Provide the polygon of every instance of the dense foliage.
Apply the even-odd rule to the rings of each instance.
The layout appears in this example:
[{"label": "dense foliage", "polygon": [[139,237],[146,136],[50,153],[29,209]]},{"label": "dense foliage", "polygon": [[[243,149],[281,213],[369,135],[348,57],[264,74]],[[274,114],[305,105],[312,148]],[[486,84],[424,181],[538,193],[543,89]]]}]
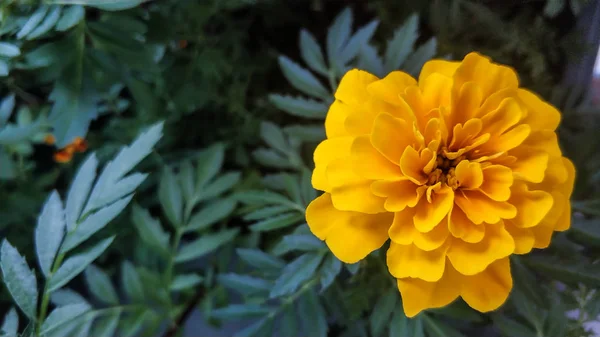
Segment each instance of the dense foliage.
[{"label": "dense foliage", "polygon": [[[364,1],[138,0],[63,0],[29,1],[9,0],[0,2],[0,230],[4,239],[0,252],[0,265],[5,286],[0,293],[5,314],[0,336],[52,336],[174,336],[202,320],[215,327],[228,327],[233,320],[245,323],[235,336],[585,336],[587,324],[600,314],[598,255],[599,196],[598,113],[581,100],[581,92],[559,86],[566,64],[587,50],[578,42],[574,24],[584,0],[553,0],[503,4],[470,0],[431,1]],[[474,49],[485,53],[516,68],[523,84],[543,94],[564,112],[560,135],[564,150],[577,166],[577,185],[573,200],[573,229],[555,236],[551,248],[512,261],[515,286],[506,305],[489,315],[473,311],[463,301],[407,319],[402,310],[400,294],[385,267],[385,247],[358,264],[344,265],[308,230],[304,215],[307,204],[318,195],[311,185],[312,151],[324,137],[323,121],[340,79],[346,71],[357,66],[381,77],[398,68],[416,76],[425,62],[434,57],[458,59]],[[64,164],[55,159],[79,137],[86,140],[89,154],[71,153]],[[199,335],[194,327],[186,335]]]}]

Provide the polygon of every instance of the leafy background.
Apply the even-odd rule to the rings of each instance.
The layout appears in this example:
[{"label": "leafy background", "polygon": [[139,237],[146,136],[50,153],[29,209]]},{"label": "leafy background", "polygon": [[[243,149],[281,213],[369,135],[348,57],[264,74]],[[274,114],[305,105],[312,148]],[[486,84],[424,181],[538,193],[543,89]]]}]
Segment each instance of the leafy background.
[{"label": "leafy background", "polygon": [[[0,292],[1,307],[5,317],[0,334],[35,336],[160,336],[197,335],[199,324],[211,335],[266,336],[588,336],[590,323],[600,314],[598,254],[600,158],[598,154],[598,109],[588,104],[579,87],[561,85],[567,66],[598,47],[586,45],[576,24],[581,12],[598,5],[593,1],[575,0],[504,1],[450,0],[355,1],[193,0],[75,0],[4,0],[0,5],[0,227],[3,239],[0,261],[5,286]],[[475,49],[517,69],[523,85],[537,91],[564,111],[560,135],[564,150],[578,168],[577,188],[573,200],[573,230],[556,236],[552,248],[513,260],[515,287],[507,304],[493,314],[479,314],[460,301],[409,320],[403,313],[399,295],[378,251],[354,266],[341,263],[309,232],[304,220],[304,208],[318,193],[310,187],[311,152],[324,135],[323,120],[343,72],[356,66],[382,76],[397,68],[417,75],[424,62],[433,57],[458,59]],[[65,164],[53,162],[53,154],[78,136],[86,139],[90,150]],[[57,139],[53,146],[45,142],[48,133]]]}]

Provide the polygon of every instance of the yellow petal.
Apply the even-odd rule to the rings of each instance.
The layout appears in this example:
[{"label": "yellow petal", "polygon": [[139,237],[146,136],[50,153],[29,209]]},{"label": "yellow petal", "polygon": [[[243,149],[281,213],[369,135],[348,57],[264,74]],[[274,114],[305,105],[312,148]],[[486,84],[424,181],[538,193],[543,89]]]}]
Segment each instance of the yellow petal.
[{"label": "yellow petal", "polygon": [[499,135],[505,132],[510,128],[518,123],[523,114],[519,105],[515,99],[511,98],[507,98],[501,102],[498,108],[481,117],[483,126],[482,129],[482,133],[489,133],[493,135]]},{"label": "yellow petal", "polygon": [[560,157],[562,154],[558,142],[557,134],[551,130],[540,130],[536,131],[532,131],[529,136],[523,143],[523,145],[542,150],[546,151],[551,156],[556,157]]},{"label": "yellow petal", "polygon": [[365,71],[354,69],[349,71],[343,76],[335,93],[335,98],[349,105],[360,105],[369,98],[369,94],[367,90],[368,85],[373,82],[379,80],[377,77]]},{"label": "yellow petal", "polygon": [[435,155],[430,149],[423,149],[420,153],[411,146],[407,146],[404,150],[400,159],[400,167],[404,175],[409,179],[415,183],[421,185],[427,181],[428,177],[424,172],[424,168],[433,160],[435,160]]},{"label": "yellow petal", "polygon": [[554,225],[555,221],[542,221],[539,225],[529,228],[534,236],[534,243],[533,248],[543,249],[548,247],[550,244],[552,236],[554,232]]},{"label": "yellow petal", "polygon": [[505,220],[505,227],[512,237],[515,243],[515,249],[514,254],[525,254],[529,253],[532,249],[535,241],[535,237],[531,229],[527,228],[520,228],[514,225],[511,220]]},{"label": "yellow petal", "polygon": [[447,186],[442,188],[439,192],[435,193],[431,196],[431,202],[429,202],[425,199],[421,199],[415,208],[414,224],[416,229],[421,232],[429,232],[441,222],[450,211],[454,202],[454,191]]},{"label": "yellow petal", "polygon": [[449,235],[449,231],[446,225],[448,219],[444,218],[440,224],[434,227],[431,231],[424,233],[417,231],[414,232],[413,241],[416,247],[425,251],[431,251],[437,249],[443,245],[446,241]]},{"label": "yellow petal", "polygon": [[[408,74],[401,71],[393,71],[382,79],[371,83],[367,88],[368,92],[372,95],[391,104],[398,106],[405,106],[405,102],[401,99],[399,94],[403,92],[407,87],[416,85],[416,80]],[[410,113],[412,116],[412,111]]]},{"label": "yellow petal", "polygon": [[427,78],[434,73],[438,73],[447,77],[452,77],[456,71],[456,69],[460,66],[460,62],[455,61],[437,60],[430,60],[424,64],[421,70],[419,77],[419,82],[423,81]]},{"label": "yellow petal", "polygon": [[481,87],[484,98],[503,89],[511,88],[516,89],[519,85],[516,73],[509,67],[492,63],[489,58],[480,55],[476,53],[469,53],[463,60],[454,75],[454,89],[459,90],[465,82],[475,82]]},{"label": "yellow petal", "polygon": [[398,244],[404,245],[408,245],[412,244],[416,230],[412,221],[414,214],[414,209],[410,208],[407,208],[402,211],[395,213],[392,225],[389,229],[388,234],[392,241]]},{"label": "yellow petal", "polygon": [[496,309],[502,305],[506,300],[512,288],[512,278],[510,270],[510,263],[508,258],[504,258],[493,263],[484,271],[478,274],[471,276],[465,276],[462,278],[461,291],[461,296],[469,306],[478,311],[483,312],[488,312]]},{"label": "yellow petal", "polygon": [[463,84],[452,108],[452,124],[462,124],[467,122],[473,118],[477,112],[483,101],[483,94],[478,84],[474,82],[468,82]]},{"label": "yellow petal", "polygon": [[486,226],[482,224],[477,225],[472,222],[459,207],[453,207],[453,208],[448,219],[448,228],[451,234],[455,237],[469,243],[475,243],[480,242],[483,238],[485,234],[485,230]]},{"label": "yellow petal", "polygon": [[466,214],[468,218],[476,224],[480,224],[483,222],[492,224],[504,219],[510,219],[515,217],[517,213],[517,210],[514,206],[507,202],[498,202],[490,199],[482,193],[478,191],[461,190],[460,193],[456,193],[455,202],[462,210]]},{"label": "yellow petal", "polygon": [[330,191],[331,187],[327,180],[327,167],[332,161],[349,155],[351,146],[353,139],[352,137],[341,137],[343,138],[327,139],[320,143],[315,150],[314,155],[315,168],[312,177],[312,184],[315,189],[325,191]]},{"label": "yellow petal", "polygon": [[559,124],[561,116],[558,110],[549,104],[545,102],[533,93],[525,89],[518,89],[517,95],[521,102],[528,111],[527,116],[522,122],[531,125],[534,130],[555,130]]},{"label": "yellow petal", "polygon": [[455,171],[455,175],[458,181],[461,188],[471,189],[475,189],[480,187],[484,180],[484,175],[480,163],[474,162],[470,162],[467,160],[462,160],[456,167]]},{"label": "yellow petal", "polygon": [[371,190],[374,195],[381,197],[385,197],[386,199],[384,206],[387,211],[394,212],[402,211],[406,207],[414,207],[417,203],[423,194],[423,189],[409,180],[400,180],[398,181],[376,181],[371,184]]},{"label": "yellow petal", "polygon": [[337,209],[345,211],[352,211],[373,214],[386,211],[383,206],[385,199],[377,196],[371,193],[370,186],[374,180],[368,180],[363,178],[356,173],[352,161],[347,158],[342,158],[333,161],[328,165],[326,174],[329,183],[332,187],[330,192],[334,204]]},{"label": "yellow petal", "polygon": [[489,141],[481,147],[482,151],[485,151],[493,153],[496,152],[505,152],[515,148],[522,144],[526,140],[530,134],[531,130],[530,126],[526,124],[522,124],[517,126],[510,130],[500,135],[493,135]]},{"label": "yellow petal", "polygon": [[441,279],[436,282],[427,282],[423,280],[414,278],[409,278],[397,279],[397,285],[402,297],[402,301],[404,312],[407,317],[414,317],[422,311],[427,309],[444,307],[454,301],[460,295],[460,276],[452,267],[448,262],[445,271]]},{"label": "yellow petal", "polygon": [[433,73],[422,81],[418,81],[422,94],[425,112],[444,106],[449,107],[451,100],[451,90],[453,82],[451,78],[438,73]]},{"label": "yellow petal", "polygon": [[493,262],[497,260],[508,256],[514,252],[515,248],[515,243],[509,232],[506,231],[503,222],[495,224],[486,224],[485,236],[479,243],[468,243],[458,239],[453,240],[447,253],[450,261],[456,270],[463,275],[474,275],[483,271]]},{"label": "yellow petal", "polygon": [[467,121],[464,125],[459,123],[454,126],[453,131],[453,137],[449,147],[450,150],[454,151],[458,151],[466,146],[471,144],[471,140],[475,138],[480,132],[482,128],[482,121],[476,118],[472,118]]},{"label": "yellow petal", "polygon": [[434,282],[440,280],[444,272],[446,256],[447,244],[435,250],[425,251],[420,249],[414,245],[403,245],[397,244],[392,241],[387,253],[387,263],[389,271],[395,278],[404,278],[408,277],[417,278],[430,282]]},{"label": "yellow petal", "polygon": [[483,193],[491,199],[497,201],[504,201],[508,200],[511,194],[510,188],[513,183],[513,175],[511,169],[501,165],[490,165],[483,168],[483,184],[481,184],[480,189]]},{"label": "yellow petal", "polygon": [[348,115],[356,109],[338,100],[336,100],[330,107],[325,120],[325,125],[326,137],[331,138],[348,136],[350,135],[344,127],[345,121]]},{"label": "yellow petal", "polygon": [[525,146],[520,146],[510,151],[509,154],[516,157],[518,159],[510,166],[516,178],[522,179],[534,183],[539,183],[543,181],[545,172],[548,165],[549,156],[547,152]]},{"label": "yellow petal", "polygon": [[342,261],[346,263],[355,263],[362,259],[371,252],[381,247],[388,237],[387,233],[392,221],[393,214],[389,213],[384,213],[373,215],[364,214],[355,212],[346,212],[337,210],[332,203],[331,196],[326,193],[314,200],[308,207],[306,213],[306,219],[310,229],[319,239],[324,240],[335,256]]},{"label": "yellow petal", "polygon": [[385,113],[382,113],[377,116],[373,124],[373,127],[371,135],[371,142],[376,149],[389,160],[394,163],[398,164],[405,148],[415,145],[415,140],[411,125],[404,120]]},{"label": "yellow petal", "polygon": [[545,191],[535,190],[530,191],[525,183],[521,182],[517,182],[513,188],[512,195],[509,201],[512,204],[518,209],[516,217],[512,220],[515,226],[522,228],[529,228],[538,225],[542,219],[546,216],[553,206],[553,198],[551,194]]},{"label": "yellow petal", "polygon": [[369,179],[397,180],[403,178],[398,162],[392,163],[372,146],[368,135],[355,138],[350,151],[354,167],[356,172],[363,177]]}]

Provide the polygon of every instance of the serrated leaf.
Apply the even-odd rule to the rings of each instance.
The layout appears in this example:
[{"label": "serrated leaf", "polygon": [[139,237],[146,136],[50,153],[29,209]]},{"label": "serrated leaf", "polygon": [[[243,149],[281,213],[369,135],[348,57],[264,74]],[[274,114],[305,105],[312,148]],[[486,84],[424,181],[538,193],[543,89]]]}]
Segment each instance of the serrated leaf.
[{"label": "serrated leaf", "polygon": [[434,57],[437,49],[437,41],[434,37],[428,40],[428,41],[417,48],[415,52],[410,55],[406,61],[403,67],[410,75],[416,76],[420,73],[421,69],[426,62]]},{"label": "serrated leaf", "polygon": [[217,309],[212,311],[211,316],[217,319],[222,319],[226,320],[235,319],[246,319],[266,315],[273,310],[273,308],[267,307],[262,306],[257,304],[233,304],[226,307]]},{"label": "serrated leaf", "polygon": [[296,224],[304,219],[304,215],[300,214],[296,212],[287,213],[275,216],[255,223],[250,226],[250,230],[255,231],[263,232],[264,231],[270,231],[287,227]]},{"label": "serrated leaf", "polygon": [[274,298],[289,294],[293,292],[304,282],[313,276],[324,256],[322,253],[309,253],[300,256],[284,268],[281,274],[277,279],[270,292],[270,298]]},{"label": "serrated leaf", "polygon": [[326,41],[326,47],[328,60],[331,68],[338,70],[339,69],[338,63],[341,58],[340,54],[343,46],[345,45],[350,37],[353,19],[353,15],[350,8],[346,7],[335,18],[328,30]]},{"label": "serrated leaf", "polygon": [[158,197],[162,208],[167,218],[175,228],[183,226],[183,201],[182,194],[179,183],[178,183],[175,175],[169,168],[165,168],[159,184]]},{"label": "serrated leaf", "polygon": [[[289,207],[296,210],[299,206],[284,196],[283,195],[266,190],[262,191],[258,190],[250,190],[248,191],[240,192],[235,194],[235,198],[241,202],[248,205],[280,205]],[[302,208],[302,214],[304,211]]]},{"label": "serrated leaf", "polygon": [[52,29],[58,21],[60,17],[62,9],[60,6],[53,6],[49,11],[49,12],[40,25],[35,28],[32,32],[27,35],[27,40],[32,40],[38,38]]},{"label": "serrated leaf", "polygon": [[136,335],[141,329],[146,321],[150,319],[153,315],[152,311],[148,310],[144,310],[138,312],[131,316],[125,319],[121,320],[122,326],[121,332],[117,335],[123,337],[131,337]]},{"label": "serrated leaf", "polygon": [[21,54],[20,49],[20,48],[13,44],[5,42],[0,42],[0,56],[10,58],[18,56]]},{"label": "serrated leaf", "polygon": [[437,337],[466,337],[461,332],[450,326],[441,321],[427,315],[423,315],[423,319],[425,328],[428,333],[428,336]]},{"label": "serrated leaf", "polygon": [[9,66],[7,62],[1,59],[0,60],[0,76],[7,76],[9,73]]},{"label": "serrated leaf", "polygon": [[325,290],[334,282],[336,277],[341,272],[342,264],[340,260],[336,258],[333,254],[328,254],[319,271],[321,275],[320,284],[321,282],[321,291]]},{"label": "serrated leaf", "polygon": [[276,257],[270,255],[257,249],[237,248],[236,252],[239,257],[248,264],[258,269],[272,271],[277,272],[281,270],[285,265],[284,261]]},{"label": "serrated leaf", "polygon": [[60,252],[65,253],[75,248],[107,225],[111,221],[119,215],[131,201],[132,197],[131,195],[123,199],[117,201],[88,216],[77,226],[75,230],[67,234]]},{"label": "serrated leaf", "polygon": [[205,234],[196,240],[190,243],[184,244],[179,251],[175,258],[175,262],[179,263],[189,261],[195,259],[212,252],[223,245],[233,240],[237,235],[240,229],[234,229],[225,230],[212,234]]},{"label": "serrated leaf", "polygon": [[72,304],[85,304],[89,305],[86,299],[81,295],[75,291],[67,288],[63,288],[55,291],[51,295],[51,302],[56,306],[64,306]]},{"label": "serrated leaf", "polygon": [[269,207],[264,207],[243,216],[243,220],[248,221],[258,220],[268,218],[276,215],[281,214],[291,209],[286,206],[271,206]]},{"label": "serrated leaf", "polygon": [[5,239],[0,249],[0,267],[2,271],[3,280],[8,290],[15,302],[24,313],[31,319],[35,320],[38,296],[37,281],[34,272],[29,267],[26,261],[12,245]]},{"label": "serrated leaf", "polygon": [[213,201],[202,208],[201,210],[191,217],[189,223],[185,229],[185,231],[191,231],[202,230],[224,219],[232,213],[236,206],[236,201],[231,198],[226,198]]},{"label": "serrated leaf", "polygon": [[384,70],[386,74],[399,68],[406,60],[413,50],[413,46],[417,39],[418,35],[419,15],[413,14],[406,20],[400,28],[395,31],[392,39],[387,42],[387,49],[384,58]]},{"label": "serrated leaf", "polygon": [[195,192],[194,169],[190,161],[185,161],[181,163],[178,176],[181,189],[184,199],[188,202],[192,200]]},{"label": "serrated leaf", "polygon": [[495,327],[506,336],[532,337],[539,336],[536,332],[533,331],[528,327],[522,324],[511,319],[498,314],[494,314],[491,318],[492,318]]},{"label": "serrated leaf", "polygon": [[395,288],[391,288],[391,289],[382,294],[382,296],[377,300],[369,318],[370,328],[372,336],[381,336],[383,333],[385,328],[389,322],[392,314],[396,306],[398,298],[398,290]]},{"label": "serrated leaf", "polygon": [[404,313],[401,307],[395,310],[389,327],[389,337],[404,337],[408,336],[415,337],[425,337],[423,329],[422,321],[419,317],[412,319],[407,318]]},{"label": "serrated leaf", "polygon": [[530,256],[522,260],[529,266],[544,274],[551,276],[552,279],[572,284],[583,283],[595,287],[600,287],[600,266],[595,264],[579,263],[575,263],[571,261],[566,262],[557,257],[551,256],[543,256]]},{"label": "serrated leaf", "polygon": [[236,185],[240,181],[241,177],[241,172],[230,172],[222,175],[209,184],[202,190],[200,192],[199,200],[205,200],[213,198],[218,196],[228,191]]},{"label": "serrated leaf", "polygon": [[128,261],[124,261],[121,266],[122,285],[126,295],[127,295],[132,302],[142,302],[144,299],[144,292],[142,283],[139,275],[137,271],[132,263]]},{"label": "serrated leaf", "polygon": [[46,3],[57,4],[78,4],[86,6],[93,7],[103,10],[108,11],[119,11],[137,7],[137,6],[149,0],[47,0]]},{"label": "serrated leaf", "polygon": [[243,329],[236,332],[232,337],[253,337],[264,336],[270,332],[271,320],[266,317],[250,325]]},{"label": "serrated leaf", "polygon": [[98,337],[113,337],[117,329],[120,318],[121,311],[117,310],[116,312],[106,316],[96,321],[93,331],[89,336]]},{"label": "serrated leaf", "polygon": [[52,311],[48,317],[41,326],[40,333],[41,336],[47,335],[54,330],[84,314],[90,310],[90,306],[85,304],[72,304],[65,306],[56,308]]},{"label": "serrated leaf", "polygon": [[279,322],[278,331],[281,336],[293,336],[297,335],[300,330],[300,323],[298,322],[298,318],[294,307],[291,306],[285,310],[284,310],[283,314]]},{"label": "serrated leaf", "polygon": [[273,286],[273,283],[264,279],[247,275],[242,275],[231,273],[226,274],[222,274],[217,276],[218,283],[228,288],[238,292],[244,295],[250,295],[262,292],[266,292],[268,293]]},{"label": "serrated leaf", "polygon": [[6,123],[9,119],[12,114],[13,111],[15,106],[15,95],[11,94],[0,101],[0,126]]},{"label": "serrated leaf", "polygon": [[356,57],[359,53],[360,49],[364,46],[368,44],[375,32],[379,24],[379,20],[374,20],[357,30],[357,32],[353,35],[345,46],[340,54],[340,63],[345,65],[348,62]]},{"label": "serrated leaf", "polygon": [[284,128],[284,132],[289,136],[296,139],[300,140],[304,142],[320,142],[326,138],[325,129],[323,125],[291,125]]},{"label": "serrated leaf", "polygon": [[328,71],[323,54],[321,48],[312,34],[303,28],[300,33],[300,49],[301,55],[306,64],[312,69],[317,72],[327,77]]},{"label": "serrated leaf", "polygon": [[12,179],[16,177],[17,171],[16,166],[9,154],[7,154],[1,147],[0,150],[0,179]]},{"label": "serrated leaf", "polygon": [[203,278],[197,274],[192,273],[190,274],[181,274],[176,276],[172,282],[169,288],[172,291],[179,291],[194,287],[202,282]]},{"label": "serrated leaf", "polygon": [[60,288],[66,284],[85,269],[90,264],[102,254],[108,247],[111,244],[115,237],[114,236],[103,240],[88,250],[83,253],[78,254],[72,257],[68,258],[52,276],[49,282],[48,291],[53,291]]},{"label": "serrated leaf", "polygon": [[260,126],[260,135],[263,140],[271,147],[280,151],[283,153],[290,151],[290,147],[286,140],[282,130],[278,126],[273,123],[267,121],[263,121]]},{"label": "serrated leaf", "polygon": [[3,322],[2,326],[0,328],[0,335],[8,337],[13,336],[17,336],[18,329],[19,323],[19,319],[18,314],[14,307],[11,307],[5,316]]},{"label": "serrated leaf", "polygon": [[317,295],[314,290],[309,290],[306,294],[299,298],[298,311],[302,313],[306,335],[313,337],[327,337],[328,325],[326,319],[327,316],[321,304]]},{"label": "serrated leaf", "polygon": [[[84,213],[103,206],[108,203],[114,202],[114,200],[123,196],[121,195],[117,198],[111,198],[112,196],[121,194],[114,191],[115,186],[123,185],[126,180],[122,178],[148,155],[162,136],[163,122],[153,125],[139,136],[132,144],[121,149],[115,158],[106,165],[92,191],[88,202],[84,210]],[[138,178],[127,181],[128,185],[127,189],[123,189],[118,192],[126,191],[133,186],[138,186],[146,176],[132,174],[128,177],[134,176]]]},{"label": "serrated leaf", "polygon": [[47,14],[49,7],[45,5],[42,5],[33,13],[19,31],[16,36],[19,39],[21,39],[29,34],[37,27]]},{"label": "serrated leaf", "polygon": [[566,4],[567,0],[548,0],[545,5],[544,8],[544,15],[549,17],[552,18],[559,14],[564,8]]},{"label": "serrated leaf", "polygon": [[198,162],[196,180],[197,178],[196,189],[197,191],[201,189],[204,185],[215,177],[220,171],[222,167],[224,160],[225,152],[225,148],[222,143],[217,143],[204,150],[198,157]]},{"label": "serrated leaf", "polygon": [[73,230],[76,226],[78,220],[81,215],[81,212],[86,201],[95,178],[98,162],[96,156],[93,152],[80,167],[72,183],[68,193],[65,210],[66,220],[66,226],[69,231]]},{"label": "serrated leaf", "polygon": [[281,69],[285,77],[293,87],[309,95],[327,100],[331,98],[331,95],[319,80],[310,72],[285,56],[279,56],[278,61]]},{"label": "serrated leaf", "polygon": [[164,253],[168,251],[168,246],[170,235],[164,231],[160,223],[160,221],[150,216],[149,212],[136,205],[134,205],[132,209],[132,222],[137,229],[141,239],[149,245],[153,247],[161,249]]},{"label": "serrated leaf", "polygon": [[83,19],[85,15],[85,11],[83,7],[79,5],[70,6],[64,10],[60,19],[57,23],[55,29],[62,32],[67,30],[73,27]]},{"label": "serrated leaf", "polygon": [[269,101],[278,108],[285,112],[289,113],[290,115],[312,119],[324,119],[327,113],[328,109],[327,105],[319,101],[298,96],[294,97],[285,95],[271,94],[269,97]]},{"label": "serrated leaf", "polygon": [[252,152],[252,157],[261,165],[268,167],[276,168],[281,169],[293,168],[294,166],[289,159],[275,150],[263,148],[258,148]]},{"label": "serrated leaf", "polygon": [[275,255],[280,256],[292,251],[301,251],[305,252],[310,251],[324,250],[326,247],[324,243],[313,235],[311,234],[291,234],[283,237],[283,239],[274,247],[273,252]]},{"label": "serrated leaf", "polygon": [[110,278],[103,270],[97,267],[92,264],[85,269],[84,276],[87,286],[91,293],[95,296],[97,300],[107,304],[118,305],[119,303],[119,298]]},{"label": "serrated leaf", "polygon": [[35,239],[36,253],[41,270],[46,277],[50,274],[51,268],[62,241],[64,235],[65,225],[65,217],[62,202],[57,192],[53,191],[50,195],[43,208],[38,219],[37,225],[35,229]]}]

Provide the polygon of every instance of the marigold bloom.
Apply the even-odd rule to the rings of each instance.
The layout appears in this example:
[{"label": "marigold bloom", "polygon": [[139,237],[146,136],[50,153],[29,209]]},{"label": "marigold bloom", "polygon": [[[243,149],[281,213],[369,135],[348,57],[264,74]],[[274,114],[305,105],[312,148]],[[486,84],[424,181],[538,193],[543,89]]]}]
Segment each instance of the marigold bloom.
[{"label": "marigold bloom", "polygon": [[82,138],[76,136],[72,143],[71,143],[62,149],[58,151],[54,155],[54,160],[59,163],[66,163],[70,162],[75,152],[83,153],[88,149],[87,142]]},{"label": "marigold bloom", "polygon": [[349,263],[357,262],[391,238],[387,259],[389,272],[396,278],[406,315],[412,317],[426,309],[446,306],[460,296],[474,309],[484,312],[496,309],[505,301],[512,287],[509,258],[510,254],[526,254],[534,248],[548,247],[553,231],[564,231],[570,227],[570,196],[573,188],[575,172],[573,164],[562,156],[555,131],[560,121],[560,112],[530,91],[520,88],[517,76],[511,68],[493,63],[487,58],[472,52],[460,62],[433,60],[426,63],[417,81],[405,73],[396,71],[381,79],[363,71],[351,70],[343,77],[325,121],[327,138],[315,149],[312,182],[314,187],[325,192],[308,206],[306,216],[311,231],[326,244],[340,260]]}]

